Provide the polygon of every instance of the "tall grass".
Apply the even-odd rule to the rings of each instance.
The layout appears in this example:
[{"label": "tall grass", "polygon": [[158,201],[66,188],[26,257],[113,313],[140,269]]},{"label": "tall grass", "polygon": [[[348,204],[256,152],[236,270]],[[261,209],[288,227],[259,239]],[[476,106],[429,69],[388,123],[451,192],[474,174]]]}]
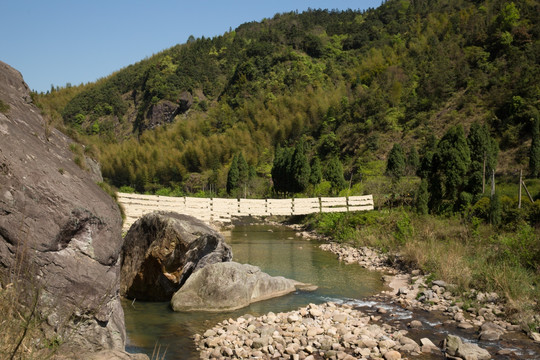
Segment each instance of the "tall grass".
[{"label": "tall grass", "polygon": [[497,292],[505,303],[507,314],[514,316],[516,320],[531,318],[531,314],[540,312],[540,231],[524,223],[517,225],[517,230],[505,232],[478,221],[474,218],[470,221],[460,217],[447,217],[421,216],[404,209],[335,214],[317,214],[307,217],[307,223],[314,229],[332,237],[337,241],[357,246],[371,246],[386,251],[399,253],[403,263],[412,268],[419,268],[425,273],[432,274],[432,278],[440,279],[456,285],[459,293],[464,294],[473,289],[485,292]]},{"label": "tall grass", "polygon": [[7,282],[5,277],[0,279],[0,330],[0,359],[47,359],[53,356],[56,352],[60,344],[59,340],[55,335],[47,336],[42,329],[42,325],[46,320],[40,312],[40,300],[41,290],[35,283],[29,282],[19,276],[11,282]]}]

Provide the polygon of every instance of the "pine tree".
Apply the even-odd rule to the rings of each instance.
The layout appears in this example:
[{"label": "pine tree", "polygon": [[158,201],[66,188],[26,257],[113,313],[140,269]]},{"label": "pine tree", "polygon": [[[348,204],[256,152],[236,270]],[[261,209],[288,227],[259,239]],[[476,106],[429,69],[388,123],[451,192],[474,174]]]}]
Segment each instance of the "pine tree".
[{"label": "pine tree", "polygon": [[292,186],[290,190],[295,193],[304,191],[307,187],[309,183],[310,175],[310,168],[309,163],[307,157],[305,153],[306,149],[305,141],[301,140],[295,146],[291,161],[290,168],[290,174],[292,177]]},{"label": "pine tree", "polygon": [[229,195],[238,187],[239,183],[239,178],[238,158],[236,154],[233,158],[231,165],[228,172],[226,188],[227,188],[227,192]]},{"label": "pine tree", "polygon": [[276,149],[275,154],[273,165],[271,172],[272,179],[275,192],[285,194],[290,192],[290,175],[289,171],[292,154],[291,149],[287,148],[281,148],[279,145]]},{"label": "pine tree", "polygon": [[536,117],[533,124],[532,139],[529,155],[530,155],[529,162],[529,168],[531,177],[537,178],[540,177],[540,117]]},{"label": "pine tree", "polygon": [[[466,176],[471,162],[469,149],[462,126],[454,126],[448,130],[438,143],[431,162],[431,167],[428,178],[428,189],[430,193],[430,209],[438,212],[449,207],[455,211],[459,208],[458,196],[464,190],[466,183]],[[447,203],[448,207],[440,208],[444,201]]]},{"label": "pine tree", "polygon": [[322,169],[320,159],[316,156],[312,158],[311,165],[311,169],[309,182],[313,185],[316,185],[320,183],[322,179]]},{"label": "pine tree", "polygon": [[424,155],[421,162],[419,167],[416,172],[417,176],[418,176],[423,179],[427,179],[431,170],[431,164],[433,157],[434,152],[430,151],[427,151]]},{"label": "pine tree", "polygon": [[418,170],[420,166],[420,161],[418,152],[416,148],[416,146],[412,145],[408,155],[407,162],[408,174],[411,175],[415,174]]},{"label": "pine tree", "polygon": [[238,187],[242,187],[246,186],[249,180],[249,167],[242,153],[239,153],[237,157],[238,173]]},{"label": "pine tree", "polygon": [[405,156],[403,149],[400,144],[395,143],[389,153],[387,161],[386,173],[394,180],[398,181],[404,174],[406,165]]},{"label": "pine tree", "polygon": [[330,182],[332,187],[333,192],[337,193],[344,188],[345,188],[346,182],[344,178],[343,172],[343,168],[341,163],[337,156],[333,156],[328,162],[325,171],[324,176],[326,180]]}]

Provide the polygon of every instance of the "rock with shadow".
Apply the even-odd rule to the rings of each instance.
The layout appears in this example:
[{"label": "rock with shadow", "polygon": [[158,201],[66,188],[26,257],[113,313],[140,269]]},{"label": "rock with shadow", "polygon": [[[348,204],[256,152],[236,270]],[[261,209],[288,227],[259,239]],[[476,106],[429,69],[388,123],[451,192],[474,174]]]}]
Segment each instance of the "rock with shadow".
[{"label": "rock with shadow", "polygon": [[125,237],[124,245],[122,249],[121,280],[120,290],[122,295],[132,299],[151,301],[170,301],[171,297],[184,283],[192,273],[210,264],[229,261],[233,258],[230,246],[226,244],[222,235],[205,223],[193,217],[171,212],[154,212],[145,215],[133,224]]}]

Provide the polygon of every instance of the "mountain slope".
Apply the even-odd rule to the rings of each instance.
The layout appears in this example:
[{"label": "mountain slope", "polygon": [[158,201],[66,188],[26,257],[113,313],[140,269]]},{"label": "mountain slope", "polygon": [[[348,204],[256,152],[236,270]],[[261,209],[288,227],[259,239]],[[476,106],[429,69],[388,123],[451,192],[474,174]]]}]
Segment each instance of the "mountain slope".
[{"label": "mountain slope", "polygon": [[[344,162],[347,172],[359,180],[362,175],[382,173],[380,163],[395,142],[402,143],[407,151],[413,143],[421,152],[453,125],[462,124],[467,130],[473,122],[486,123],[500,145],[499,172],[526,166],[533,119],[538,118],[540,66],[540,7],[537,1],[420,1],[393,0],[366,12],[313,10],[303,13],[280,14],[260,22],[247,23],[228,33],[211,39],[192,39],[87,86],[64,105],[48,111],[61,113],[65,123],[83,133],[99,151],[104,174],[115,186],[130,185],[141,191],[153,191],[160,187],[183,185],[184,190],[225,189],[227,167],[235,154],[241,151],[259,176],[253,191],[263,196],[268,191],[270,171],[275,146],[293,144],[304,135],[311,151],[325,161],[337,155]],[[45,109],[52,109],[47,104],[63,92],[38,97]]]}]

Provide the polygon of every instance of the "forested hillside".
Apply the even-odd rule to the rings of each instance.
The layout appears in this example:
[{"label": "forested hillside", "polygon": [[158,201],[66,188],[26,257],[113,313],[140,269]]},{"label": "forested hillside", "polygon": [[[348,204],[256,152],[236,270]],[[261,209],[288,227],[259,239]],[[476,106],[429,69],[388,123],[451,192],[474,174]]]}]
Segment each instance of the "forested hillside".
[{"label": "forested hillside", "polygon": [[[393,179],[391,192],[411,197],[412,186],[397,187],[401,176],[411,176],[415,191],[419,176],[427,181],[418,188],[433,195],[425,203],[433,212],[451,200],[450,208],[477,201],[482,165],[485,158],[500,177],[524,169],[526,176],[538,177],[540,170],[538,131],[540,96],[540,5],[539,1],[391,0],[377,8],[363,12],[314,10],[281,14],[259,22],[248,23],[214,38],[188,39],[186,43],[171,48],[89,85],[56,89],[47,94],[36,94],[36,100],[53,121],[77,132],[87,151],[99,158],[105,178],[116,187],[129,186],[140,192],[193,193],[204,191],[222,195],[269,196],[273,193],[331,194],[349,186],[359,192],[374,192],[377,185],[366,181],[385,173]],[[393,165],[387,166],[387,157],[394,146],[399,144],[397,173]],[[460,168],[450,176],[443,167]],[[457,152],[461,164],[450,162]],[[454,144],[461,144],[468,149],[453,149]],[[284,185],[283,177],[295,180]],[[229,178],[232,164],[234,184]]]}]

